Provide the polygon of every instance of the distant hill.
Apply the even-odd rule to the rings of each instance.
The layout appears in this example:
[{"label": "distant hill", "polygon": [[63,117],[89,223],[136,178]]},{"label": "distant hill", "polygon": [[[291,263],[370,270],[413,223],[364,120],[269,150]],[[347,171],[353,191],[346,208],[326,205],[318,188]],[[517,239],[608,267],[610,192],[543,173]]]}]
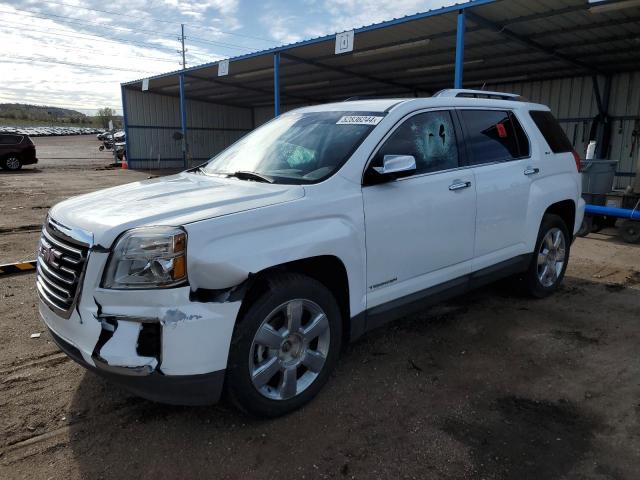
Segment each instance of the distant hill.
[{"label": "distant hill", "polygon": [[[43,106],[13,103],[0,103],[0,125],[24,126],[31,125],[68,125],[101,126],[99,117],[88,116],[80,112],[70,109],[50,106]],[[116,125],[122,122],[122,116],[116,116],[115,121]]]},{"label": "distant hill", "polygon": [[56,107],[12,103],[0,104],[0,117],[8,118],[12,118],[24,120],[50,120],[57,121],[65,119],[78,118],[86,118],[86,115],[74,110]]}]

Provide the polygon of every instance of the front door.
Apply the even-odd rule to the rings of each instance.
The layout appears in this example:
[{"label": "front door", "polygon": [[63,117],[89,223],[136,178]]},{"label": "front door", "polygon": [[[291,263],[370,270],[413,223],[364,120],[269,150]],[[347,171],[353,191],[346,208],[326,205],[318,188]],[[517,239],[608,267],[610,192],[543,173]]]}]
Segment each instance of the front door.
[{"label": "front door", "polygon": [[369,167],[381,166],[384,155],[411,155],[415,157],[417,170],[408,176],[377,184],[364,184],[363,195],[366,231],[367,265],[367,307],[371,308],[470,273],[474,244],[475,218],[475,181],[472,169],[461,166],[459,151],[460,134],[449,111],[429,111],[415,114],[404,120],[387,138],[375,154]]}]

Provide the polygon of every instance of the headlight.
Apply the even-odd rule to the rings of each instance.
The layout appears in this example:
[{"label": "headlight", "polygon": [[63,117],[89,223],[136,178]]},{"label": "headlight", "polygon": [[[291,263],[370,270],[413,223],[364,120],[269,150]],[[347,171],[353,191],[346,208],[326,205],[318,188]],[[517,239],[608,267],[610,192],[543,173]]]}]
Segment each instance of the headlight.
[{"label": "headlight", "polygon": [[104,288],[125,289],[171,287],[185,282],[187,277],[186,270],[186,246],[187,236],[184,230],[174,227],[143,227],[133,229],[128,231],[120,237],[110,257],[103,284]]}]

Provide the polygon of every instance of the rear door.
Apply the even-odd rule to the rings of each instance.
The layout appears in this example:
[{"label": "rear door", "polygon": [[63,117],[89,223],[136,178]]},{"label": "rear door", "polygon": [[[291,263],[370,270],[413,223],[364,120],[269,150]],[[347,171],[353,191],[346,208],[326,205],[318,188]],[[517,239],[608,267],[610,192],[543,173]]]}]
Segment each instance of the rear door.
[{"label": "rear door", "polygon": [[382,165],[383,155],[414,155],[418,169],[408,176],[383,183],[373,184],[365,182],[363,195],[366,229],[368,308],[373,307],[465,275],[470,273],[473,252],[475,223],[475,183],[472,170],[465,167],[459,148],[461,133],[450,110],[418,112],[403,120],[388,136],[374,155],[369,168]]},{"label": "rear door", "polygon": [[465,109],[457,110],[463,127],[468,155],[476,181],[476,220],[473,270],[477,271],[526,252],[526,220],[531,184],[539,172],[538,161],[531,156],[529,140],[520,123],[513,112],[503,109]]}]

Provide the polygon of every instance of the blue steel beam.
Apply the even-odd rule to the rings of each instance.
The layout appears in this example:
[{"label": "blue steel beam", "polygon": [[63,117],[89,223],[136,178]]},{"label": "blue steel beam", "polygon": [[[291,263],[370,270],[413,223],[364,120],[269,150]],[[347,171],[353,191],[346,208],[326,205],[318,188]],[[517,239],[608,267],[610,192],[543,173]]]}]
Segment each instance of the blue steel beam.
[{"label": "blue steel beam", "polygon": [[179,97],[181,120],[182,144],[182,151],[183,165],[186,169],[187,165],[187,123],[186,108],[185,89],[184,74],[180,72],[179,79]]},{"label": "blue steel beam", "polygon": [[454,88],[461,89],[463,85],[464,56],[465,38],[465,10],[461,9],[458,14],[457,21],[456,51],[455,62],[455,69]]},{"label": "blue steel beam", "polygon": [[280,52],[276,52],[273,56],[274,68],[274,116],[276,117],[280,115],[280,77],[279,73],[280,67]]},{"label": "blue steel beam", "polygon": [[609,118],[609,108],[612,80],[611,75],[606,75],[604,81],[602,96],[600,97],[600,91],[598,83],[597,76],[594,76],[594,88],[598,97],[600,98],[598,106],[601,117],[602,124],[597,132],[596,158],[605,158],[609,149],[611,138],[611,130],[606,129]]}]

